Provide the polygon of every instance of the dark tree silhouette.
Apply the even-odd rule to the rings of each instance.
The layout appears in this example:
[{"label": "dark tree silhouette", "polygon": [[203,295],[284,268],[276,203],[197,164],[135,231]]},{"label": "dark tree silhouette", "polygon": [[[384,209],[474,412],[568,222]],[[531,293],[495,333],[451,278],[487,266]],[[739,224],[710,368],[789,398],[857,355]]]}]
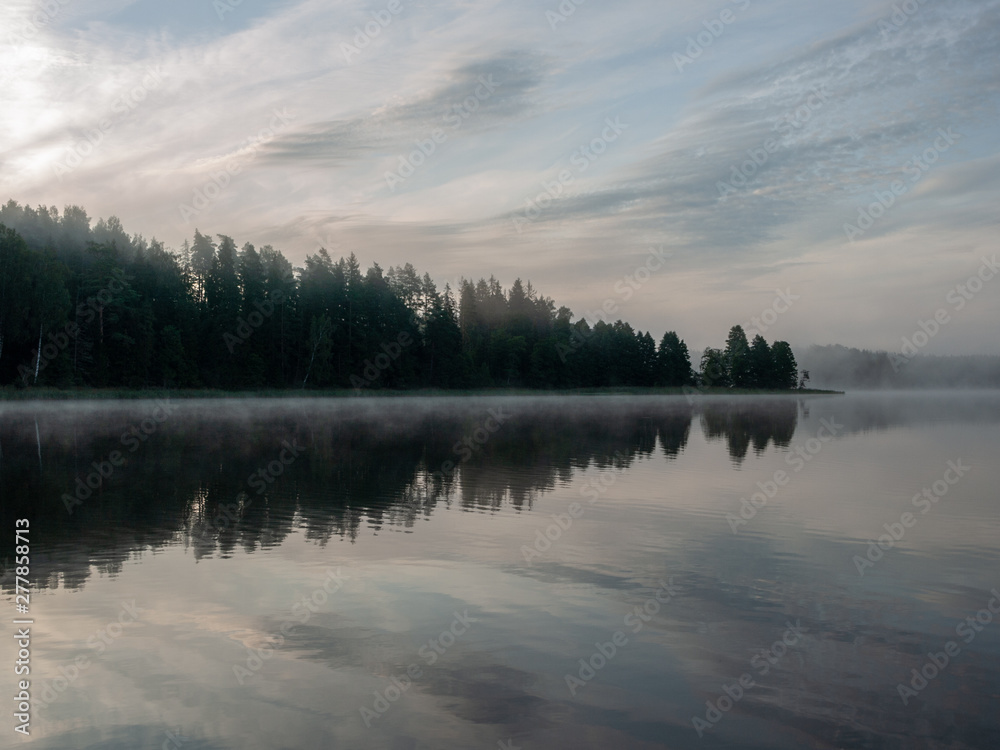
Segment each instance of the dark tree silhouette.
[{"label": "dark tree silhouette", "polygon": [[796,383],[795,360],[788,345],[778,341],[772,349],[759,335],[750,346],[740,325],[732,328],[724,352],[710,348],[702,357],[700,375],[693,371],[688,347],[673,329],[662,335],[658,347],[652,331],[639,331],[623,320],[586,322],[518,278],[506,290],[497,278],[462,279],[457,290],[438,290],[431,277],[406,264],[385,271],[376,263],[364,272],[354,254],[335,260],[322,247],[297,269],[276,248],[242,245],[226,234],[203,234],[198,228],[179,253],[127,232],[115,216],[92,224],[83,208],[32,208],[10,201],[0,208],[0,385],[79,387],[260,389],[265,388],[520,388],[683,387],[696,384],[719,387],[792,388]]}]

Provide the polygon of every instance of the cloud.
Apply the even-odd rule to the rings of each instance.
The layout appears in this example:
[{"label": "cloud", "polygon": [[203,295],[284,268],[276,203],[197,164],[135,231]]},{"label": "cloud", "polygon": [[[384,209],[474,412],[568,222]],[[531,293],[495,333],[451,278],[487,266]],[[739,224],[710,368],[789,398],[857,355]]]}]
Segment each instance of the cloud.
[{"label": "cloud", "polygon": [[461,127],[462,136],[471,136],[528,114],[537,104],[535,99],[547,72],[544,57],[525,51],[514,52],[470,63],[444,73],[431,91],[417,93],[413,98],[388,103],[372,111],[346,119],[311,124],[295,133],[278,138],[268,146],[267,157],[273,164],[289,160],[303,160],[327,164],[363,160],[378,152],[413,147],[414,139],[427,139],[435,129],[456,130]]},{"label": "cloud", "polygon": [[[871,22],[789,56],[777,63],[761,65],[709,83],[687,108],[687,115],[638,162],[611,175],[605,184],[557,199],[539,217],[540,222],[559,223],[600,216],[628,231],[662,229],[671,232],[685,245],[703,248],[751,249],[779,236],[780,231],[812,211],[821,211],[832,202],[854,200],[901,177],[908,160],[934,142],[938,129],[954,126],[965,132],[990,126],[995,113],[1000,51],[993,42],[1000,23],[1000,4],[951,3],[945,8],[926,7],[890,34]],[[968,74],[956,82],[955,70]]]}]

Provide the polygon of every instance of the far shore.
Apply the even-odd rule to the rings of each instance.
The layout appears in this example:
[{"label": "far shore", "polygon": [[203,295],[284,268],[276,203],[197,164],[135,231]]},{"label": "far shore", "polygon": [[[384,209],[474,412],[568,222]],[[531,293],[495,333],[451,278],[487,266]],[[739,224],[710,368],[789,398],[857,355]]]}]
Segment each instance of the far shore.
[{"label": "far shore", "polygon": [[164,398],[187,399],[313,398],[353,398],[372,397],[395,398],[417,397],[536,396],[624,395],[645,396],[775,396],[844,395],[843,391],[812,389],[790,389],[781,390],[713,388],[643,388],[639,387],[567,389],[530,389],[508,388],[474,389],[421,389],[401,390],[379,389],[323,389],[309,390],[269,389],[240,391],[203,389],[97,389],[87,388],[75,389],[2,387],[0,391],[0,401],[65,400],[131,400]]}]

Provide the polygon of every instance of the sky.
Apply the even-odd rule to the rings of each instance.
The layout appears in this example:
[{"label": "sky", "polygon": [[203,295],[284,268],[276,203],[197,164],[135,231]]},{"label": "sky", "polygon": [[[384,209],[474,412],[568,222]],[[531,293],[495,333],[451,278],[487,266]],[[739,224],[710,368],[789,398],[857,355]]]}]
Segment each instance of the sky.
[{"label": "sky", "polygon": [[177,248],[197,230],[280,249],[297,265],[324,246],[335,258],[355,252],[363,266],[407,263],[454,288],[461,277],[495,276],[507,287],[518,277],[588,320],[623,318],[642,331],[676,330],[694,350],[721,345],[736,322],[768,339],[904,351],[904,338],[930,354],[1000,354],[1000,274],[994,269],[1000,200],[1000,0],[809,1],[579,0],[385,0],[340,2],[328,0],[0,0],[0,201],[84,207],[93,218],[117,215],[128,230]]}]

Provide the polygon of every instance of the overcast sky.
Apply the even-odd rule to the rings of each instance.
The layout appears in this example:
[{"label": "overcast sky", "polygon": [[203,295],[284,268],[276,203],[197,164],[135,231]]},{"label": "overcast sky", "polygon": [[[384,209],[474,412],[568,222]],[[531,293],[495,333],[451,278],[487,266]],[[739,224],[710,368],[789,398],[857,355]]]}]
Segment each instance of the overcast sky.
[{"label": "overcast sky", "polygon": [[[442,285],[461,276],[497,276],[506,286],[519,276],[581,317],[610,300],[617,316],[655,335],[674,328],[695,348],[722,344],[729,326],[762,316],[780,288],[792,299],[763,334],[800,344],[831,343],[895,350],[941,308],[949,317],[923,351],[931,353],[1000,353],[1000,279],[985,282],[976,294],[952,292],[997,252],[1000,193],[1000,0],[876,2],[635,0],[559,2],[451,0],[285,0],[0,0],[0,199],[59,206],[82,204],[94,218],[116,214],[128,229],[176,248],[196,230],[276,246],[296,264],[323,245],[336,257],[355,251],[363,265],[411,262]],[[648,262],[656,269],[635,289],[623,280]]]}]

